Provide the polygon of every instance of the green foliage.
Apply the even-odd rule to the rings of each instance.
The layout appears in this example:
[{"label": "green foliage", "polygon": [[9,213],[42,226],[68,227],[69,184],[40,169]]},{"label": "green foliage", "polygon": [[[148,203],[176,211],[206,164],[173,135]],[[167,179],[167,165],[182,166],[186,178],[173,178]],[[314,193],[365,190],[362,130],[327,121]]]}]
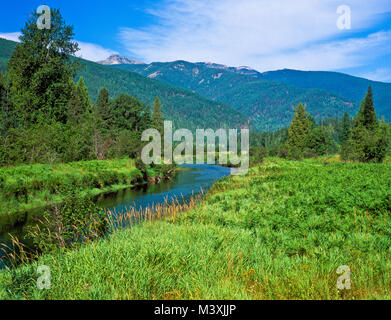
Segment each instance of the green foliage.
[{"label": "green foliage", "polygon": [[86,113],[92,113],[92,105],[89,96],[87,88],[84,81],[83,77],[80,77],[77,84],[77,90],[82,108],[85,114]]},{"label": "green foliage", "polygon": [[162,111],[161,103],[158,97],[156,96],[153,106],[151,119],[152,123],[152,127],[158,130],[161,134],[162,136],[164,133],[164,119]]},{"label": "green foliage", "polygon": [[292,122],[288,130],[289,136],[289,140],[288,138],[287,144],[292,147],[302,149],[306,147],[308,142],[308,136],[311,130],[311,124],[308,113],[306,111],[305,107],[300,103],[295,109]]},{"label": "green foliage", "polygon": [[105,235],[108,230],[108,225],[104,211],[96,205],[91,199],[79,196],[82,190],[72,189],[68,189],[64,189],[56,191],[63,196],[63,203],[55,205],[47,211],[45,211],[39,219],[38,223],[29,228],[26,238],[31,240],[35,249],[42,253],[50,252],[58,248],[75,248],[81,245],[81,243],[95,240]]},{"label": "green foliage", "polygon": [[389,146],[391,137],[389,125],[378,121],[374,107],[373,96],[371,87],[369,87],[368,92],[361,104],[360,110],[354,120],[354,126],[352,130],[350,139],[343,146],[342,156],[344,160],[352,160],[362,162],[372,162],[381,163],[385,157]]},{"label": "green foliage", "polygon": [[[341,73],[331,72],[302,71],[285,69],[285,70],[272,71],[261,74],[261,78],[267,80],[281,82],[305,89],[309,89],[316,88],[330,92],[354,102],[354,105],[358,106],[363,97],[366,93],[369,85],[373,88],[373,92],[376,99],[375,107],[379,114],[384,115],[389,121],[391,118],[391,84],[374,81],[356,77]],[[346,110],[351,116],[356,110],[352,106],[347,105],[350,110]],[[337,113],[336,114],[341,115],[341,113]]]},{"label": "green foliage", "polygon": [[[251,168],[248,175],[228,178],[218,182],[201,203],[187,213],[176,213],[165,221],[145,222],[68,253],[55,252],[41,257],[35,265],[46,265],[51,268],[52,290],[39,290],[29,276],[29,265],[17,267],[12,278],[7,272],[0,281],[8,288],[7,298],[15,298],[17,289],[24,283],[22,298],[27,299],[234,299],[354,299],[390,299],[391,233],[390,224],[391,174],[390,165],[345,163],[307,160],[301,162],[266,159],[264,164]],[[350,266],[352,289],[345,292],[338,291],[336,284],[339,274],[335,271],[342,265]],[[30,277],[38,277],[33,272]]]},{"label": "green foliage", "polygon": [[249,160],[250,166],[254,166],[264,162],[264,158],[268,155],[267,153],[267,149],[262,146],[256,147],[252,146],[251,148],[250,146],[249,153],[250,155]]},{"label": "green foliage", "polygon": [[[209,99],[230,105],[243,114],[250,120],[250,124],[254,129],[262,131],[271,131],[287,126],[291,119],[293,113],[292,106],[297,105],[301,102],[306,105],[309,112],[314,115],[316,119],[341,115],[345,111],[351,114],[358,110],[358,103],[354,101],[326,91],[317,89],[305,89],[279,82],[265,80],[266,76],[259,78],[249,75],[240,74],[220,69],[214,69],[207,66],[183,61],[175,61],[166,63],[154,63],[147,65],[117,65],[113,67],[140,73],[145,76],[152,76],[171,85],[191,90]],[[169,105],[164,101],[165,106]]]},{"label": "green foliage", "polygon": [[71,62],[70,58],[78,49],[77,43],[72,41],[73,35],[73,28],[65,24],[59,10],[53,9],[51,13],[51,29],[39,30],[36,23],[39,14],[33,12],[22,31],[21,43],[17,44],[8,65],[8,74],[11,84],[12,101],[17,115],[27,124],[33,124],[39,121],[54,120],[66,123],[67,107],[72,91],[69,79],[75,75],[77,64]]},{"label": "green foliage", "polygon": [[341,128],[339,135],[339,141],[341,144],[345,144],[349,139],[351,135],[352,123],[350,118],[348,114],[346,113],[345,113],[342,119]]},{"label": "green foliage", "polygon": [[[63,202],[65,194],[57,191],[72,189],[78,190],[82,189],[81,194],[85,196],[91,192],[96,195],[100,193],[114,190],[121,187],[130,187],[136,184],[142,177],[141,173],[135,167],[134,160],[123,158],[125,159],[106,161],[82,161],[65,164],[48,164],[26,165],[14,167],[6,167],[0,168],[0,210],[1,214],[8,214],[27,211],[33,209],[55,204]],[[156,168],[156,174],[159,174],[159,168]]]},{"label": "green foliage", "polygon": [[96,109],[97,117],[102,120],[101,124],[106,131],[111,129],[114,125],[113,120],[113,110],[109,97],[109,93],[105,85],[100,91],[98,97],[96,104]]}]

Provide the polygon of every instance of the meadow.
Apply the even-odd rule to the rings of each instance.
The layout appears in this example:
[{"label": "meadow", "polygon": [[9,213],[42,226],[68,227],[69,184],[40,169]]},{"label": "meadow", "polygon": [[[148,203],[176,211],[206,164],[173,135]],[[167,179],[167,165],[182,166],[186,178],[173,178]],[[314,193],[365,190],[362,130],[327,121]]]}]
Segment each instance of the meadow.
[{"label": "meadow", "polygon": [[[105,192],[111,192],[124,188],[131,187],[138,183],[147,183],[146,178],[137,166],[134,159],[120,159],[104,161],[85,161],[62,164],[43,164],[27,165],[4,167],[0,168],[0,233],[10,228],[16,223],[18,223],[26,219],[26,212],[37,209],[44,208],[50,205],[61,203],[63,199],[62,188],[69,188],[75,190],[80,190],[79,195],[82,197],[92,197]],[[152,179],[162,175],[160,166],[155,166],[155,169],[147,168],[147,176]]]},{"label": "meadow", "polygon": [[[201,202],[192,202],[184,208],[177,204],[168,208],[159,208],[159,215],[147,215],[147,219],[130,228],[119,231],[106,238],[83,245],[77,250],[55,252],[41,256],[38,261],[0,273],[0,298],[5,299],[378,299],[391,299],[391,164],[342,163],[332,157],[315,160],[291,161],[268,157],[264,163],[251,168],[247,176],[232,176],[217,182]],[[48,265],[51,270],[51,290],[39,290],[36,286],[38,265]],[[342,265],[350,266],[351,274],[351,290],[339,290],[336,285],[338,277],[337,268]]]}]

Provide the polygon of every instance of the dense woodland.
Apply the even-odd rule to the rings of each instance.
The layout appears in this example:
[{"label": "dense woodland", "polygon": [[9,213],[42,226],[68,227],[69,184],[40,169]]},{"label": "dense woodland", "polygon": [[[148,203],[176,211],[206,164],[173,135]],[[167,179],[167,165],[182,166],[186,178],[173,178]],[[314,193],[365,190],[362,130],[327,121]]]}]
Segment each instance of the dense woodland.
[{"label": "dense woodland", "polygon": [[21,43],[17,45],[8,64],[6,75],[0,74],[0,165],[28,163],[49,163],[114,158],[125,156],[136,158],[141,150],[141,132],[150,127],[162,128],[163,117],[159,98],[156,97],[152,115],[149,107],[130,95],[122,94],[113,99],[109,99],[109,93],[106,87],[101,88],[96,103],[91,102],[86,85],[82,77],[75,83],[73,79],[80,67],[79,61],[69,58],[78,51],[78,44],[72,40],[74,34],[71,26],[67,26],[58,10],[52,10],[53,27],[49,30],[39,30],[36,26],[37,14],[33,15],[22,30]]},{"label": "dense woodland", "polygon": [[[137,158],[143,145],[140,138],[143,130],[153,127],[162,131],[164,118],[160,100],[156,95],[152,108],[133,96],[115,91],[117,95],[113,97],[105,85],[92,95],[97,96],[95,101],[91,101],[91,94],[82,75],[91,78],[91,74],[85,71],[82,61],[72,57],[78,50],[78,45],[73,40],[73,28],[65,24],[59,10],[52,10],[53,26],[50,30],[39,30],[36,26],[37,13],[31,16],[22,30],[21,41],[13,50],[4,75],[0,73],[0,165],[68,162],[86,160],[98,160],[125,157]],[[252,132],[251,138],[252,152],[259,162],[264,155],[287,157],[295,159],[334,153],[341,153],[343,159],[381,162],[388,151],[390,126],[383,121],[378,121],[374,107],[372,89],[370,87],[357,115],[354,119],[346,111],[342,118],[330,117],[315,121],[315,117],[308,114],[301,102],[296,108],[290,127],[263,133]],[[236,87],[242,93],[245,86],[262,85],[264,90],[267,83],[260,80],[250,82],[245,76],[232,73],[228,80],[241,84]],[[205,67],[204,76],[216,71]],[[174,126],[179,123],[176,119],[182,116],[180,111],[174,118]],[[207,87],[197,88],[208,96]],[[243,123],[244,118],[237,116],[237,124]],[[258,92],[257,100],[263,91],[246,90],[249,92]],[[197,115],[204,114],[197,108],[193,108]],[[96,65],[107,70],[122,71]],[[110,84],[110,77],[102,77]],[[220,90],[215,84],[212,91]],[[184,69],[187,63],[181,62]],[[185,75],[182,82],[188,81]],[[189,83],[190,89],[196,89]],[[272,97],[278,97],[277,91]],[[173,67],[163,64],[165,68]]]},{"label": "dense woodland", "polygon": [[253,133],[250,138],[253,152],[263,155],[276,156],[292,159],[299,159],[339,153],[342,159],[361,162],[375,162],[380,163],[390,151],[391,133],[391,126],[382,119],[378,120],[374,106],[374,99],[371,86],[361,104],[360,109],[355,117],[351,117],[346,112],[340,120],[338,117],[321,119],[317,122],[306,110],[306,109],[301,103],[295,108],[295,112],[292,120],[290,126],[273,132],[257,133]]}]

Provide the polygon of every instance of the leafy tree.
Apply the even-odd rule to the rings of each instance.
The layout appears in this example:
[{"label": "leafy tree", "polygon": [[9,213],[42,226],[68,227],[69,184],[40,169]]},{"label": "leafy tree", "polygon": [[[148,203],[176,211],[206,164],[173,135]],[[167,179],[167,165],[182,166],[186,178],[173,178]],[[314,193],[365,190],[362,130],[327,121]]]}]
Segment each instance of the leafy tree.
[{"label": "leafy tree", "polygon": [[70,56],[75,54],[78,49],[77,43],[71,40],[74,35],[72,26],[67,26],[58,9],[51,9],[51,29],[38,29],[36,22],[39,14],[33,12],[22,30],[21,41],[16,47],[8,64],[8,72],[11,84],[12,99],[16,112],[26,125],[45,119],[54,119],[66,123],[67,109],[68,103],[72,94],[72,89],[69,79],[74,77],[77,69],[77,63],[71,61]]},{"label": "leafy tree", "polygon": [[152,127],[156,129],[162,134],[164,133],[164,119],[162,111],[161,103],[157,95],[156,97],[153,106],[152,114],[151,119],[152,117]]}]

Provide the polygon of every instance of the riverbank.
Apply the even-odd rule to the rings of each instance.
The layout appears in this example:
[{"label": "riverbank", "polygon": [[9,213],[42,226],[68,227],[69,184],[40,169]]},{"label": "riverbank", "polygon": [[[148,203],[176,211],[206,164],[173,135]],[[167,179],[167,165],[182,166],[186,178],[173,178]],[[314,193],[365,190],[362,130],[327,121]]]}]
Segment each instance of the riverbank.
[{"label": "riverbank", "polygon": [[75,190],[80,190],[80,197],[93,197],[106,192],[113,192],[140,184],[149,183],[163,178],[164,174],[161,167],[147,168],[145,173],[136,167],[135,159],[116,159],[104,161],[86,161],[63,164],[46,164],[28,165],[0,168],[0,234],[12,229],[14,225],[25,223],[29,212],[34,212],[55,204],[61,203],[63,199],[61,188],[69,188]]},{"label": "riverbank", "polygon": [[[176,213],[163,220],[147,221],[75,250],[42,256],[37,262],[0,274],[0,283],[3,288],[0,298],[53,299],[376,299],[391,299],[391,231],[390,227],[391,201],[391,165],[341,163],[323,160],[289,161],[278,159],[266,159],[265,163],[251,168],[247,176],[232,176],[216,183],[201,203],[184,213]],[[36,289],[37,265],[48,265],[51,270],[51,290]],[[337,268],[342,265],[350,266],[352,290],[339,291],[336,285],[338,277]]]}]

